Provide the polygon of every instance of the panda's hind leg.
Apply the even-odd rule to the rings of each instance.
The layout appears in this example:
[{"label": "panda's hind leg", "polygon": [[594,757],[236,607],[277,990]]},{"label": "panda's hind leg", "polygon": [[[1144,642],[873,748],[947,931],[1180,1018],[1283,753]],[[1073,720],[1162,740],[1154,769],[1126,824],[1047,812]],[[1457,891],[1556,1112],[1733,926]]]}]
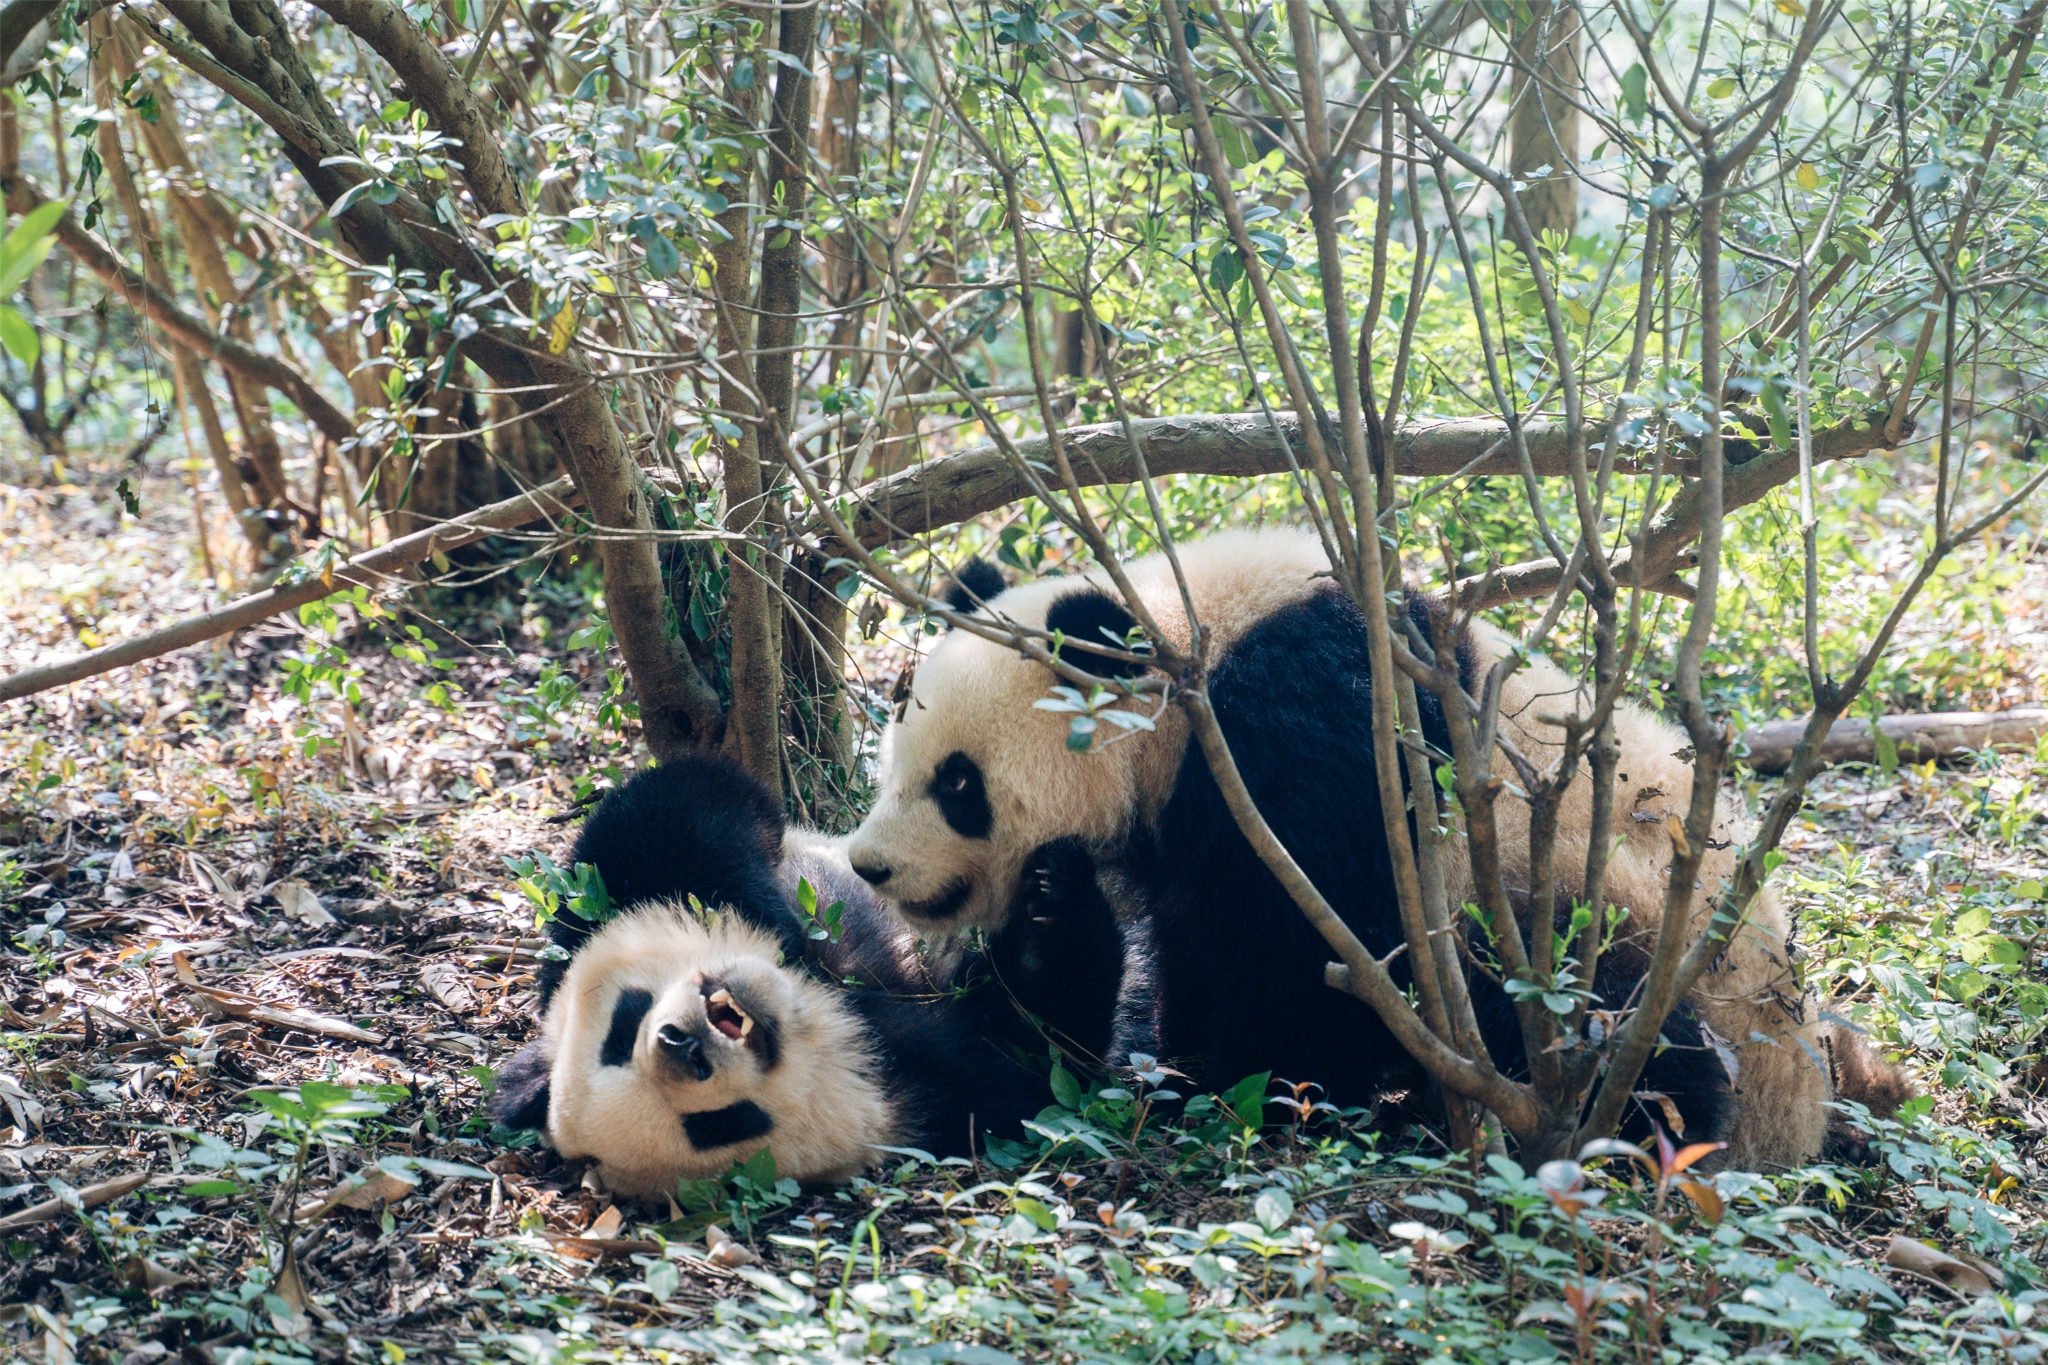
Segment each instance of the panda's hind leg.
[{"label": "panda's hind leg", "polygon": [[[1733,1083],[1716,1050],[1704,1034],[1698,1015],[1689,1001],[1681,1000],[1666,1018],[1659,1032],[1660,1044],[1642,1068],[1633,1090],[1639,1097],[1622,1126],[1621,1137],[1639,1142],[1653,1138],[1652,1125],[1683,1143],[1727,1141],[1736,1124],[1737,1113]],[[1633,1001],[1650,964],[1648,954],[1626,939],[1613,945],[1601,958],[1595,973],[1594,989],[1607,1009],[1616,1010]]]},{"label": "panda's hind leg", "polygon": [[[1836,1099],[1860,1104],[1875,1118],[1892,1119],[1902,1105],[1920,1092],[1903,1068],[1885,1060],[1866,1038],[1845,1023],[1824,1019],[1820,1029]],[[1846,1115],[1834,1111],[1829,1120],[1825,1151],[1830,1158],[1860,1163],[1871,1160],[1870,1136]]]}]

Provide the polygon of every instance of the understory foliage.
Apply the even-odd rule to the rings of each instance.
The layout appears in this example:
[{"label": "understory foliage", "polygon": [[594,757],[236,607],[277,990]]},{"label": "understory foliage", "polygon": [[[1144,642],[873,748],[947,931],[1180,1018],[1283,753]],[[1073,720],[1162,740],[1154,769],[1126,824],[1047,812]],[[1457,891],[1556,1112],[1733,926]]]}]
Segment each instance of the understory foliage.
[{"label": "understory foliage", "polygon": [[[0,441],[0,921],[6,937],[0,1239],[7,1347],[47,1359],[886,1359],[938,1361],[2029,1359],[2040,1355],[2044,817],[2048,751],[1821,772],[1819,741],[1836,718],[2038,702],[2048,648],[2036,504],[2045,441],[2042,0],[1162,1],[1119,7],[845,0],[791,6],[619,0],[18,0],[0,7],[0,385],[18,422]],[[476,1115],[495,1066],[530,1032],[536,915],[593,890],[559,855],[568,823],[642,761],[716,748],[826,827],[859,819],[879,729],[926,640],[951,625],[1040,657],[1083,753],[1126,711],[1173,703],[1210,736],[1209,657],[1145,626],[1143,679],[1092,678],[1042,632],[948,613],[932,591],[971,552],[1018,578],[1119,567],[1219,527],[1312,524],[1371,635],[1384,808],[1418,815],[1393,848],[1406,958],[1374,960],[1273,840],[1267,863],[1440,1095],[1341,1116],[1272,1077],[1161,1108],[1178,1079],[1150,1058],[1106,1078],[1054,1073],[1056,1107],[974,1165],[902,1162],[843,1189],[806,1192],[757,1161],[653,1211],[611,1208],[539,1150],[509,1151]],[[1624,1151],[1609,1138],[1659,1030],[1775,874],[1809,986],[1927,1087],[1897,1121],[1872,1120],[1869,1165],[1706,1177],[1684,1145]],[[1531,898],[1575,937],[1517,929],[1496,819],[1545,821],[1575,781],[1613,786],[1612,714],[1631,699],[1682,726],[1699,792],[1736,791],[1758,819],[1707,908],[1674,895],[1638,998],[1592,1027],[1608,810],[1585,858]],[[1496,674],[1471,688],[1402,628],[1404,599],[1505,626],[1588,680],[1552,768],[1500,744]],[[37,670],[271,588],[305,596],[255,633],[57,682]],[[1475,1035],[1457,941],[1480,923],[1515,997],[1529,1077],[1502,1076]],[[1740,765],[1748,727],[1810,717],[1788,773],[1767,782]],[[1681,823],[1670,884],[1692,887],[1713,822],[1704,798]],[[1450,749],[1399,756],[1429,693],[1449,719]],[[1887,1263],[1896,1236],[1942,1249],[1962,1282]],[[1445,902],[1444,858],[1469,860],[1475,905]],[[404,540],[468,516],[497,534]]]}]

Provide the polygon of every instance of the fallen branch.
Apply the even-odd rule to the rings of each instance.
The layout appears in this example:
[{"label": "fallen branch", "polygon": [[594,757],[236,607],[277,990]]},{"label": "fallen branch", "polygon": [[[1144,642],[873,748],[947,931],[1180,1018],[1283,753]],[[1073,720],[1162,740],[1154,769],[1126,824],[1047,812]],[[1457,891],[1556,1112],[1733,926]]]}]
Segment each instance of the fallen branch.
[{"label": "fallen branch", "polygon": [[[852,493],[848,522],[864,547],[872,548],[967,520],[1031,495],[1029,483],[997,446],[973,447],[870,483]],[[1278,434],[1262,414],[1221,414],[1143,419],[1133,423],[1151,475],[1197,474],[1250,478],[1287,472],[1289,453],[1302,460],[1301,426],[1291,413],[1280,413]],[[1517,475],[1519,471],[1505,422],[1487,417],[1409,423],[1395,436],[1393,463],[1398,477],[1442,478],[1457,475]],[[1063,439],[1077,482],[1087,487],[1137,480],[1139,471],[1120,422],[1065,429]],[[1566,430],[1560,422],[1534,422],[1524,429],[1532,465],[1538,477],[1568,475]],[[1815,462],[1859,456],[1883,444],[1881,428],[1850,426],[1815,435]],[[1796,470],[1796,455],[1768,452],[1729,470],[1731,497],[1745,470],[1761,492],[1788,480]],[[1025,461],[1049,468],[1053,460],[1046,441],[1041,437],[1013,442]],[[1667,462],[1667,474],[1690,475],[1697,461],[1684,456]],[[1618,473],[1647,473],[1637,460],[1622,457],[1615,465]],[[809,530],[821,538],[830,534],[822,517]]]},{"label": "fallen branch", "polygon": [[568,511],[575,500],[571,482],[566,478],[393,541],[333,567],[330,573],[271,588],[141,637],[0,679],[0,702],[12,700],[167,654],[247,627],[355,585],[374,586],[405,567],[507,530]]},{"label": "fallen branch", "polygon": [[[1965,753],[2008,747],[2032,747],[2048,730],[2048,708],[2018,708],[2002,712],[1947,712],[1892,716],[1881,719],[1875,732],[1868,720],[1837,719],[1822,744],[1820,757],[1825,764],[1877,761],[1877,732],[1891,739],[1900,761],[1917,762],[1955,757]],[[1808,722],[1803,719],[1771,721],[1750,730],[1743,738],[1749,752],[1742,761],[1761,774],[1785,773]]]},{"label": "fallen branch", "polygon": [[[76,1190],[77,1206],[83,1209],[98,1208],[140,1188],[150,1179],[150,1172],[145,1169]],[[59,1219],[64,1216],[71,1205],[61,1199],[52,1198],[0,1218],[0,1231],[9,1231]]]}]

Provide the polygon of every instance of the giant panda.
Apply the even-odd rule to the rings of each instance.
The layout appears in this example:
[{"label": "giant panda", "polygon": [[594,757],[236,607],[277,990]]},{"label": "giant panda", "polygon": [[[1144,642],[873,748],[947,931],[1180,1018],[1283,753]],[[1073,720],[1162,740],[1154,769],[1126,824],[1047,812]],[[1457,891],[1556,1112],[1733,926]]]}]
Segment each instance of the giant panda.
[{"label": "giant panda", "polygon": [[[1141,698],[1120,703],[1148,714],[1150,728],[1099,727],[1090,752],[1069,751],[1067,714],[1035,706],[1056,680],[1045,668],[995,641],[953,630],[920,662],[908,695],[882,741],[878,800],[846,846],[851,864],[921,933],[1001,929],[1036,850],[1066,840],[1088,849],[1127,916],[1150,923],[1150,989],[1124,1010],[1121,1046],[1140,1040],[1214,1085],[1261,1071],[1322,1086],[1332,1101],[1350,1105],[1421,1083],[1421,1072],[1368,1006],[1322,983],[1330,950],[1238,832],[1180,709]],[[1179,562],[1206,641],[1212,703],[1243,778],[1275,833],[1371,952],[1383,958],[1403,941],[1374,765],[1365,617],[1335,583],[1318,539],[1302,530],[1231,531],[1180,547]],[[1690,1140],[1725,1138],[1745,1165],[1794,1164],[1817,1153],[1828,1077],[1807,1053],[1815,1010],[1785,969],[1784,923],[1772,900],[1670,1020],[1640,1086],[1673,1098]],[[1631,937],[1610,954],[1595,985],[1612,1009],[1628,999],[1659,920],[1669,835],[1637,816],[1667,803],[1682,811],[1689,790],[1682,735],[1632,709],[1619,723],[1628,786],[1618,803],[1626,844],[1609,879],[1609,901],[1629,909]],[[1127,640],[1136,623],[1100,573],[977,592],[989,617],[1057,633],[1070,660],[1100,675],[1134,675],[1144,667],[1089,651],[1091,643]],[[1533,737],[1577,694],[1565,675],[1545,664],[1525,668],[1505,690],[1503,709]],[[1176,649],[1189,650],[1189,629],[1172,565],[1156,554],[1125,567],[1132,586]],[[1498,986],[1476,973],[1473,991],[1490,1050],[1505,1070],[1522,1066],[1520,1035]],[[1577,782],[1565,811],[1557,867],[1583,869],[1587,782]],[[1502,806],[1509,875],[1527,874],[1526,813]],[[1505,641],[1483,633],[1464,645],[1463,667],[1483,670]],[[1448,734],[1434,698],[1420,693],[1425,736],[1441,748]],[[1737,1060],[1734,1079],[1700,1028],[1703,1015]],[[1705,876],[1725,877],[1733,854],[1724,852]]]},{"label": "giant panda", "polygon": [[[716,757],[685,757],[641,774],[608,797],[581,830],[570,859],[595,866],[622,913],[595,926],[565,910],[549,924],[559,954],[539,971],[542,1035],[500,1069],[490,1111],[505,1128],[540,1130],[564,1157],[593,1159],[600,1182],[619,1195],[657,1197],[681,1179],[714,1175],[767,1146],[781,1174],[809,1183],[839,1180],[873,1164],[884,1147],[916,1147],[937,1156],[970,1155],[979,1137],[1012,1132],[1051,1101],[1046,1078],[1018,1055],[1066,1037],[1045,1015],[1101,1045],[1123,962],[1122,938],[1108,907],[1056,857],[1034,865],[1000,954],[924,953],[826,835],[787,825],[778,802],[747,773]],[[801,882],[813,889],[816,912],[841,907],[836,936],[814,937],[819,921],[798,908]],[[1051,961],[1096,963],[1098,974],[1042,971]],[[1057,960],[1030,943],[1040,934],[1059,941]]]}]

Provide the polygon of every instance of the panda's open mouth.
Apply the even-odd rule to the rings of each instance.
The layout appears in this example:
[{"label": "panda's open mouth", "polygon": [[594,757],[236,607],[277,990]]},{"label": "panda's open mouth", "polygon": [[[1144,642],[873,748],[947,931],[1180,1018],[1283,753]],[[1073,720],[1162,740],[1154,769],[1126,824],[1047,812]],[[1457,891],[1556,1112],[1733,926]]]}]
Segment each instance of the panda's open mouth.
[{"label": "panda's open mouth", "polygon": [[705,996],[707,1021],[711,1027],[728,1039],[749,1045],[756,1022],[736,1002],[728,989],[721,986],[711,991]]},{"label": "panda's open mouth", "polygon": [[953,883],[937,897],[922,901],[906,901],[898,903],[904,913],[914,918],[937,921],[952,918],[963,908],[973,889],[973,882],[966,880],[960,880]]}]

